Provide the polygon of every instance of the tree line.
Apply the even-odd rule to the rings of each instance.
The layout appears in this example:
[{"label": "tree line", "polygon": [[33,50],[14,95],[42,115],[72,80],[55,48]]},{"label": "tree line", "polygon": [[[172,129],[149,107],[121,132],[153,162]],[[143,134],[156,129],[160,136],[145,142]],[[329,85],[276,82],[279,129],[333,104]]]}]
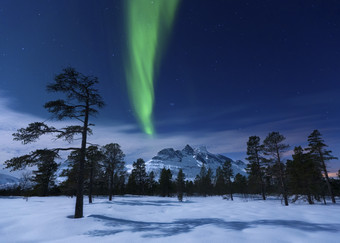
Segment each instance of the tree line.
[{"label": "tree line", "polygon": [[[183,195],[226,195],[233,200],[233,193],[239,193],[248,194],[261,193],[263,200],[268,195],[273,193],[282,195],[286,206],[288,203],[288,196],[295,194],[296,200],[300,196],[306,196],[309,203],[323,199],[329,195],[335,204],[335,195],[339,195],[339,180],[333,180],[328,177],[326,162],[335,158],[331,154],[321,137],[320,133],[316,130],[308,137],[309,144],[307,148],[295,147],[293,159],[285,162],[282,158],[289,146],[283,142],[286,138],[277,132],[270,133],[260,145],[260,137],[254,136],[250,137],[247,146],[247,151],[249,164],[247,170],[249,177],[233,174],[230,162],[226,161],[223,165],[214,172],[203,166],[194,181],[185,180],[185,174],[180,170],[175,180],[171,171],[165,168],[161,171],[159,180],[156,181],[153,172],[147,174],[145,170],[145,162],[141,159],[137,159],[129,176],[124,169],[124,154],[117,143],[112,143],[101,147],[93,145],[88,147],[88,137],[92,132],[90,120],[105,105],[96,87],[99,78],[80,73],[71,67],[67,67],[55,77],[53,83],[47,85],[47,92],[58,93],[63,96],[59,99],[47,102],[44,106],[52,115],[51,119],[62,120],[70,119],[75,124],[59,128],[50,126],[44,122],[32,122],[25,128],[18,129],[13,135],[14,140],[27,144],[37,141],[42,135],[51,135],[56,139],[61,139],[71,144],[77,136],[81,142],[79,147],[63,147],[38,149],[27,154],[5,161],[6,168],[13,170],[19,170],[29,166],[34,166],[38,169],[33,171],[34,190],[29,192],[38,195],[63,194],[76,195],[75,218],[83,218],[83,198],[84,192],[89,195],[89,202],[92,203],[92,194],[108,195],[111,201],[114,194],[162,195],[167,196],[178,194],[179,201],[183,199]],[[60,151],[71,151],[68,159],[70,166],[62,173],[67,179],[58,186],[54,185],[55,175],[58,165],[55,161],[60,158]],[[15,189],[17,194],[26,191],[27,182],[30,178],[26,174],[25,181],[19,189]]]},{"label": "tree line", "polygon": [[[162,168],[157,179],[154,171],[147,173],[145,161],[140,158],[133,163],[131,173],[127,173],[124,160],[125,156],[119,144],[113,143],[102,146],[92,145],[87,148],[85,156],[84,173],[84,192],[88,197],[89,203],[93,203],[93,195],[107,196],[111,202],[114,195],[130,194],[135,195],[156,195],[166,197],[178,196],[178,201],[182,201],[184,196],[207,196],[220,195],[232,200],[235,193],[246,196],[255,194],[259,194],[264,201],[268,195],[282,195],[285,206],[289,204],[289,197],[293,202],[301,198],[312,204],[316,201],[322,201],[326,204],[326,195],[335,203],[335,196],[340,194],[340,180],[332,179],[323,172],[327,171],[326,161],[334,159],[323,140],[319,131],[314,130],[308,138],[309,145],[304,149],[300,146],[295,148],[291,159],[286,162],[282,159],[289,146],[284,143],[285,137],[277,132],[269,133],[261,145],[259,136],[250,136],[247,145],[248,162],[246,170],[249,176],[238,174],[234,175],[231,161],[227,160],[215,171],[203,164],[198,175],[192,180],[187,180],[185,174],[181,168],[176,175],[168,168]],[[50,195],[63,195],[74,196],[77,192],[77,179],[76,174],[78,170],[80,153],[73,150],[67,158],[68,167],[62,171],[61,176],[67,178],[57,186],[55,182],[55,173],[59,165],[54,161],[57,157],[55,153],[44,151],[37,161],[37,170],[34,170],[32,180],[35,184],[34,188],[30,190],[31,195],[45,196]]]}]

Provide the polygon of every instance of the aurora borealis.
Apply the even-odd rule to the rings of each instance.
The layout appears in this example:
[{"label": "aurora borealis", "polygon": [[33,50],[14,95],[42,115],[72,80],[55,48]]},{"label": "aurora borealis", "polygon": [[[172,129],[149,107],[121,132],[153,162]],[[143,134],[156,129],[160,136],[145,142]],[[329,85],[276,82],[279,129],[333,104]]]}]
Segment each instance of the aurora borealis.
[{"label": "aurora borealis", "polygon": [[126,25],[128,42],[126,64],[126,77],[128,86],[129,96],[136,115],[145,133],[151,135],[155,133],[152,117],[154,101],[154,86],[155,78],[157,74],[164,46],[172,26],[179,1],[175,0],[168,1],[162,0],[130,0],[126,2]]}]

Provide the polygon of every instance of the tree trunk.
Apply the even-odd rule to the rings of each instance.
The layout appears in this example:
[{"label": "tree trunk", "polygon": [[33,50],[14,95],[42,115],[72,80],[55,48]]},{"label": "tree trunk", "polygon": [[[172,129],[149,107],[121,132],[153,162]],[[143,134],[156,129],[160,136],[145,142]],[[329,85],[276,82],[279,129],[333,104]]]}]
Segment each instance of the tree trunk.
[{"label": "tree trunk", "polygon": [[112,200],[113,191],[112,193],[113,186],[113,172],[114,171],[110,172],[109,181],[109,201],[113,201]]},{"label": "tree trunk", "polygon": [[80,154],[79,167],[78,174],[77,191],[76,200],[75,213],[74,218],[82,218],[83,216],[83,197],[84,179],[84,175],[85,157],[86,153],[87,133],[88,126],[89,112],[89,106],[88,102],[86,102],[86,106],[85,113],[84,123],[82,135],[82,140]]},{"label": "tree trunk", "polygon": [[286,187],[284,179],[284,175],[281,162],[280,159],[280,155],[277,147],[277,155],[278,161],[277,161],[278,163],[280,175],[280,181],[282,189],[283,196],[284,198],[285,206],[286,206],[290,205],[288,203],[288,198],[286,190]]},{"label": "tree trunk", "polygon": [[262,196],[263,200],[266,200],[265,187],[265,185],[263,180],[261,177],[261,188]]},{"label": "tree trunk", "polygon": [[332,203],[336,203],[335,199],[331,186],[329,179],[327,170],[324,159],[323,160],[323,156],[320,150],[319,151],[320,157],[322,165],[323,170],[325,175],[327,187],[328,187],[328,190],[331,197]]},{"label": "tree trunk", "polygon": [[90,205],[92,202],[92,194],[93,178],[93,164],[91,164],[90,174],[89,187],[89,196],[88,194],[89,200]]},{"label": "tree trunk", "polygon": [[230,179],[229,181],[230,195],[231,200],[233,201],[233,197],[232,188],[232,184]]}]

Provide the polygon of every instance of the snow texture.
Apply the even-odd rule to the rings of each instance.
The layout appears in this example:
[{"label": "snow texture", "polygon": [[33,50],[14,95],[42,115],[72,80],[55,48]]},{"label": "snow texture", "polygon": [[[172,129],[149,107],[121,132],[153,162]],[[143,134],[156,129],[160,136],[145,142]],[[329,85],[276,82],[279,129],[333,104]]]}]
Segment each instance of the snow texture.
[{"label": "snow texture", "polygon": [[156,179],[158,179],[162,168],[170,169],[172,173],[174,179],[177,175],[179,170],[181,167],[186,176],[186,180],[194,180],[197,174],[199,174],[200,170],[203,165],[207,168],[211,168],[214,174],[218,167],[223,165],[226,160],[231,162],[233,171],[235,175],[239,173],[243,175],[247,175],[245,170],[246,164],[239,160],[235,161],[225,156],[219,154],[215,154],[208,152],[205,146],[201,146],[195,149],[193,149],[190,145],[186,145],[182,150],[175,150],[172,148],[167,148],[159,151],[157,155],[150,160],[146,162],[146,169],[148,173],[152,171],[155,173]]},{"label": "snow texture", "polygon": [[72,215],[74,210],[75,198],[59,197],[34,197],[26,199],[21,197],[0,197],[0,242],[122,242],[231,242],[276,242],[280,243],[289,242],[326,242],[330,243],[337,242],[340,236],[340,205],[309,205],[305,203],[293,204],[287,207],[283,206],[278,199],[270,198],[266,201],[250,198],[235,197],[234,201],[224,200],[220,197],[195,197],[187,198],[181,203],[175,198],[125,196],[123,197],[115,197],[111,203],[105,198],[95,198],[93,205],[85,203],[84,208],[85,216],[81,219],[73,219]]}]

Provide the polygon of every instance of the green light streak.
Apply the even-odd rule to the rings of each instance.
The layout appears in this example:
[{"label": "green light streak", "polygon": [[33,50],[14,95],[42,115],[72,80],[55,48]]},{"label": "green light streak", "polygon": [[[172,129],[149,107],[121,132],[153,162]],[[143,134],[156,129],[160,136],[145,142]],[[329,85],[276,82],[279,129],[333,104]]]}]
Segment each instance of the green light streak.
[{"label": "green light streak", "polygon": [[126,75],[130,100],[140,123],[145,133],[151,135],[155,133],[152,117],[154,102],[154,78],[157,73],[162,51],[172,26],[179,0],[124,0],[126,3],[126,7],[128,43],[128,57],[125,64],[126,70]]}]

